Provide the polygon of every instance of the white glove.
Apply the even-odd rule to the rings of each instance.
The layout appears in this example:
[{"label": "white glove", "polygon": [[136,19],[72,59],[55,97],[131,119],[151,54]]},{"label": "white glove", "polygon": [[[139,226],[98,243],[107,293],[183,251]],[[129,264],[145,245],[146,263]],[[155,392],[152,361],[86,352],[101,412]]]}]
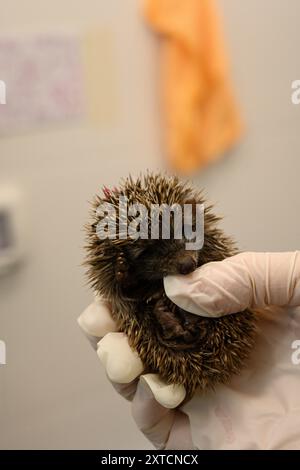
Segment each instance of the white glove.
[{"label": "white glove", "polygon": [[220,262],[207,263],[188,275],[167,276],[164,280],[164,286],[166,294],[172,301],[180,307],[196,315],[216,317],[245,310],[247,308],[264,308],[271,305],[280,306],[300,306],[300,259],[299,252],[273,253],[263,253],[247,252],[235,255]]},{"label": "white glove", "polygon": [[242,253],[220,262],[209,263],[199,268],[194,272],[185,276],[180,275],[167,277],[164,281],[165,290],[168,297],[179,306],[195,314],[215,317],[240,311],[246,308],[259,309],[259,331],[256,345],[247,368],[227,385],[217,387],[215,392],[203,395],[197,393],[192,400],[182,408],[190,418],[192,438],[196,446],[203,449],[300,449],[300,375],[299,370],[300,364],[300,310],[296,307],[300,306],[300,260],[299,251],[285,253]]},{"label": "white glove", "polygon": [[185,414],[175,408],[185,399],[185,391],[182,386],[168,385],[161,380],[158,375],[154,374],[139,375],[143,373],[143,365],[137,354],[129,346],[127,337],[124,333],[116,332],[116,326],[110,314],[109,304],[101,298],[96,298],[94,303],[85,310],[78,319],[78,323],[92,344],[105,368],[107,374],[115,389],[124,397],[132,402],[132,414],[139,428],[157,449],[194,449],[190,431],[189,419]]},{"label": "white glove", "polygon": [[[274,377],[269,375],[269,387],[262,388],[263,380],[268,377],[268,371],[273,369],[283,356],[281,346],[278,354],[270,355],[270,346],[272,351],[272,341],[277,345],[280,334],[285,331],[286,325],[290,320],[287,315],[277,316],[269,312],[262,314],[262,329],[261,340],[256,349],[252,366],[239,377],[233,380],[229,387],[219,386],[215,394],[197,395],[183,408],[184,412],[172,409],[181,403],[185,394],[181,387],[167,386],[154,374],[143,375],[139,381],[135,379],[141,374],[143,367],[137,354],[131,350],[124,334],[115,332],[115,325],[110,316],[109,307],[103,300],[98,299],[81,316],[78,321],[81,327],[94,343],[103,338],[98,344],[98,353],[115,388],[124,396],[132,401],[132,412],[138,426],[156,447],[162,449],[226,448],[260,448],[255,439],[261,440],[257,427],[260,423],[245,423],[245,416],[255,412],[255,407],[264,409],[261,416],[265,416],[265,404],[273,400],[274,408],[278,412],[278,404],[272,395],[273,389]],[[166,292],[173,302],[183,308],[199,315],[218,316],[243,310],[248,307],[255,308],[270,305],[299,305],[300,294],[299,289],[300,267],[299,253],[243,253],[219,262],[210,263],[186,276],[169,276],[164,280]],[[268,443],[261,442],[262,448],[283,448],[281,436],[276,439],[274,438]],[[299,402],[291,399],[294,416]],[[265,435],[265,421],[261,426],[263,435]],[[283,366],[288,372],[290,378],[290,371],[284,362]],[[262,368],[256,367],[257,363],[262,364]],[[231,429],[234,422],[236,430]],[[249,373],[253,380],[249,381]],[[300,444],[300,437],[296,445]]]}]

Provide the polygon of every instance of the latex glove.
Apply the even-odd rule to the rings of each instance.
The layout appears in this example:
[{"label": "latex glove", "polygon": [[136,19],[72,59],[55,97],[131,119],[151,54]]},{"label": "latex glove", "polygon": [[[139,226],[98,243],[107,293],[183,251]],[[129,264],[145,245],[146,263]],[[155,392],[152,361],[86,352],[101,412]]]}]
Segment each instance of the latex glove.
[{"label": "latex glove", "polygon": [[294,252],[268,253],[244,252],[218,262],[207,263],[188,275],[167,276],[164,280],[164,286],[166,294],[172,301],[180,307],[190,312],[198,315],[216,317],[245,310],[246,308],[257,309],[272,305],[279,306],[300,306],[300,256],[298,251]]},{"label": "latex glove", "polygon": [[169,276],[164,281],[165,290],[168,297],[179,306],[195,314],[215,317],[240,311],[246,308],[258,309],[259,321],[259,333],[256,345],[248,365],[239,376],[234,377],[228,385],[220,385],[215,392],[206,395],[196,394],[193,398],[183,409],[190,416],[192,438],[198,448],[213,449],[300,449],[300,398],[299,394],[300,380],[299,367],[300,317],[300,252],[287,252],[285,253],[242,253],[220,262],[213,262],[205,265],[188,275]]},{"label": "latex glove", "polygon": [[[168,409],[163,406],[179,404],[182,398],[175,388],[166,387],[156,375],[144,375],[141,381],[135,380],[127,385],[114,384],[118,391],[128,398],[133,400],[132,411],[138,426],[157,448],[176,449],[192,449],[194,446],[191,434],[199,448],[225,448],[220,428],[220,422],[231,439],[230,421],[226,409],[232,408],[237,414],[236,421],[250,410],[249,404],[250,396],[248,375],[252,375],[251,387],[254,392],[254,405],[259,399],[264,411],[266,395],[261,397],[258,392],[266,376],[266,357],[278,362],[283,356],[282,352],[271,355],[269,349],[270,337],[274,336],[274,344],[279,344],[278,338],[285,327],[285,320],[282,316],[282,325],[272,325],[273,315],[270,320],[267,315],[264,320],[266,327],[272,334],[267,333],[265,342],[255,350],[255,370],[246,372],[240,377],[232,381],[232,387],[220,386],[215,394],[208,394],[204,397],[196,395],[183,409],[190,419],[179,410]],[[265,306],[272,303],[299,305],[299,254],[295,253],[244,253],[220,262],[207,264],[188,276],[170,276],[165,279],[165,287],[167,295],[180,306],[195,313],[217,316],[228,313],[240,311],[247,307]],[[98,301],[85,311],[79,319],[79,323],[85,332],[97,343],[97,339],[115,328],[106,305],[102,301]],[[103,352],[100,340],[100,357],[103,361],[109,376],[115,378],[111,371],[118,370],[122,349],[117,350],[109,335]],[[240,440],[239,448],[256,448],[249,431],[245,432],[242,427],[236,433]],[[122,358],[122,368],[138,375],[140,364],[136,353],[127,354],[128,364],[125,368]],[[273,388],[270,393],[277,412],[282,399],[278,405],[272,396]],[[120,335],[120,345],[125,346],[124,335]],[[262,373],[257,369],[256,364],[263,364]],[[255,428],[254,438],[261,439]],[[267,365],[274,372],[274,362]],[[270,375],[269,382],[271,388],[274,381]],[[220,404],[223,400],[226,404],[225,411]],[[125,381],[119,375],[118,380]],[[285,362],[283,368],[288,369]],[[202,422],[206,423],[203,429]]]},{"label": "latex glove", "polygon": [[126,335],[116,331],[116,326],[110,314],[109,304],[104,299],[96,298],[94,302],[82,313],[78,320],[79,325],[92,344],[105,368],[108,377],[117,391],[125,398],[132,401],[132,411],[133,417],[139,428],[157,449],[195,449],[191,436],[189,420],[186,414],[175,408],[182,402],[185,396],[185,389],[181,386],[166,385],[156,374],[148,374],[140,375],[143,371],[143,365],[136,352],[131,349]]}]

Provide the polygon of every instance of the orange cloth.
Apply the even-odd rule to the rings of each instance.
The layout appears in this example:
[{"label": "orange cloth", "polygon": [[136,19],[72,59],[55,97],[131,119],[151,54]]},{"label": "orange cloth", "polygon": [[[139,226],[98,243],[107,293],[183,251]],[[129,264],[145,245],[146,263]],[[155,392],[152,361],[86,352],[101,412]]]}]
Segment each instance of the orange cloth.
[{"label": "orange cloth", "polygon": [[166,117],[168,152],[171,166],[182,173],[190,173],[221,156],[224,152],[234,145],[240,136],[242,129],[241,121],[233,95],[229,78],[227,58],[225,52],[221,29],[216,7],[214,0],[146,0],[146,6],[145,11],[148,22],[162,37],[163,98]]}]

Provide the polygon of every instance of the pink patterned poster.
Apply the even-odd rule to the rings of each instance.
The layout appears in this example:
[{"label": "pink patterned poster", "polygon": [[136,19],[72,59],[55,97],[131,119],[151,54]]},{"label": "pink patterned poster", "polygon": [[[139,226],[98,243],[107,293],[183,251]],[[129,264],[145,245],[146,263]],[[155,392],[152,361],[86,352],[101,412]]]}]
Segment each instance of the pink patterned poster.
[{"label": "pink patterned poster", "polygon": [[85,114],[84,75],[80,44],[80,39],[76,37],[59,35],[40,35],[20,37],[0,37],[0,80],[6,84],[6,104],[0,106],[0,134],[13,133],[22,130],[31,129],[53,123],[65,121],[67,122],[82,119]]}]

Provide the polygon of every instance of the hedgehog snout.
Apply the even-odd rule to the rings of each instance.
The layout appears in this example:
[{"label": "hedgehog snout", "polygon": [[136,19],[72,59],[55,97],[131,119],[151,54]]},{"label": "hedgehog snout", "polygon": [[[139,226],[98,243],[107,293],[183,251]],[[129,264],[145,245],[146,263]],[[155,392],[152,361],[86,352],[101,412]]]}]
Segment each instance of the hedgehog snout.
[{"label": "hedgehog snout", "polygon": [[196,262],[193,258],[189,256],[190,257],[185,257],[183,260],[182,258],[178,264],[178,270],[180,274],[188,274],[195,270],[197,266],[196,263]]}]

